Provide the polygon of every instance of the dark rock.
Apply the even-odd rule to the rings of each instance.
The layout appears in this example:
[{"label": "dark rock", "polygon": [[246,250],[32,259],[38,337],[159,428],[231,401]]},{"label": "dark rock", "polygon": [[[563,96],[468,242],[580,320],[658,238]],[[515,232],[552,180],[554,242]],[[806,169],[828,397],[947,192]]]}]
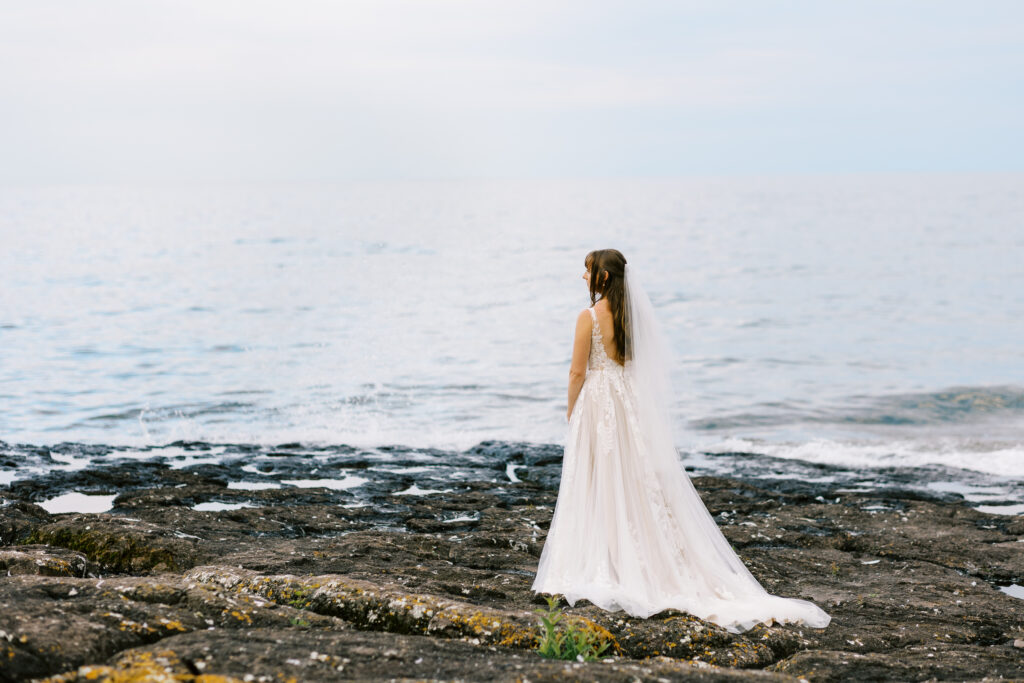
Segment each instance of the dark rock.
[{"label": "dark rock", "polygon": [[759,671],[738,671],[665,658],[580,663],[545,660],[530,652],[423,636],[349,630],[263,628],[259,629],[201,631],[186,633],[149,645],[132,648],[112,658],[110,664],[85,666],[62,676],[46,679],[54,683],[83,683],[108,676],[121,680],[157,680],[192,681],[196,673],[225,676],[203,680],[246,681],[504,681],[631,683],[640,680],[684,680],[699,683],[721,683],[733,681],[794,682],[798,679],[784,674]]},{"label": "dark rock", "polygon": [[[220,463],[180,468],[165,462],[116,461],[104,447],[87,451],[104,462],[78,472],[15,481],[0,497],[0,650],[0,682],[57,675],[53,680],[82,681],[109,675],[191,681],[198,673],[253,680],[421,679],[500,680],[795,680],[959,680],[1024,677],[1024,605],[995,586],[1024,582],[1024,520],[978,513],[954,497],[924,495],[901,470],[873,490],[834,492],[835,484],[771,486],[749,479],[694,475],[693,482],[725,534],[758,579],[773,593],[815,601],[834,617],[827,629],[765,624],[738,635],[673,609],[643,620],[604,611],[585,601],[565,610],[567,618],[608,644],[616,661],[572,664],[545,660],[533,652],[539,632],[535,610],[546,603],[529,589],[554,507],[562,452],[557,447],[487,442],[458,455],[388,446],[374,453],[343,447],[324,449],[314,465],[298,443],[266,448],[231,446]],[[118,494],[111,512],[50,514],[34,503],[78,487]],[[228,488],[228,482],[352,477],[371,480],[357,488]],[[64,444],[41,453],[18,448],[7,458],[48,458],[51,452],[86,453],[82,445]],[[254,506],[214,512],[194,510],[195,504],[214,501]],[[181,441],[180,448],[202,454],[210,445]],[[444,494],[398,495],[413,485]],[[733,454],[744,469],[765,466]]]}]

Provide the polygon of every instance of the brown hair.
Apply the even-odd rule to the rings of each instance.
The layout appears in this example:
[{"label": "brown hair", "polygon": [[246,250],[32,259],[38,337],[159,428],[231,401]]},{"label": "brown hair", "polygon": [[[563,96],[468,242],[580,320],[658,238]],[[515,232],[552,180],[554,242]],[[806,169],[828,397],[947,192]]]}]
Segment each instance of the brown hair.
[{"label": "brown hair", "polygon": [[[621,361],[630,359],[632,354],[626,310],[625,291],[624,281],[626,260],[622,253],[615,249],[603,249],[589,252],[585,258],[585,265],[590,273],[590,298],[593,305],[599,298],[608,300],[613,318],[613,334],[616,350]],[[607,272],[607,281],[603,276]]]}]

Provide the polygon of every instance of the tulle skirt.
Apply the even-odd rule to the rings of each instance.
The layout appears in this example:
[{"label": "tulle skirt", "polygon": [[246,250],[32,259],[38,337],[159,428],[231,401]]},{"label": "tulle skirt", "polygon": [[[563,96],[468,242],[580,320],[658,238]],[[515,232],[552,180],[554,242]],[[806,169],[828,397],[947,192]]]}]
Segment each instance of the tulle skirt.
[{"label": "tulle skirt", "polygon": [[751,575],[719,530],[676,457],[674,467],[659,471],[638,428],[630,386],[622,371],[589,371],[571,416],[556,506],[532,587],[534,593],[563,594],[571,605],[584,598],[605,610],[645,618],[672,607],[719,625],[732,632],[743,632],[758,623],[800,623],[813,627],[826,627],[831,617],[810,601],[771,595]]}]

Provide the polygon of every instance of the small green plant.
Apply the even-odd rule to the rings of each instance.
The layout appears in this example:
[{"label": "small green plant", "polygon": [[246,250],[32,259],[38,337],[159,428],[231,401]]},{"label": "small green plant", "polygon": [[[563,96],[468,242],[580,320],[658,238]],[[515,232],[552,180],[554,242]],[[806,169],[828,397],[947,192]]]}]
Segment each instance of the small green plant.
[{"label": "small green plant", "polygon": [[833,577],[837,577],[840,572],[840,567],[837,563],[833,561],[830,567],[830,573]]},{"label": "small green plant", "polygon": [[298,618],[291,618],[290,621],[292,625],[302,628],[309,627],[310,623],[304,619]]},{"label": "small green plant", "polygon": [[558,599],[547,595],[548,610],[538,609],[534,612],[539,614],[542,629],[541,638],[537,651],[543,657],[562,660],[595,661],[606,655],[601,655],[610,644],[606,641],[599,645],[600,637],[591,630],[579,629],[568,623],[558,627],[564,616],[558,605]]},{"label": "small green plant", "polygon": [[286,602],[290,605],[297,608],[304,608],[306,605],[311,592],[308,590],[303,588],[299,588],[292,591],[290,598]]}]

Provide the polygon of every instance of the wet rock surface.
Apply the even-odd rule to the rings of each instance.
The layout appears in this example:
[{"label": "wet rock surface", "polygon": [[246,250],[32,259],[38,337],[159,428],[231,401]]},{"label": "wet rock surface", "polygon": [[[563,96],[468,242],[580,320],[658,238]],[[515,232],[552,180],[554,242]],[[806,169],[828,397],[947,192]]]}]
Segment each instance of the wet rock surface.
[{"label": "wet rock surface", "polygon": [[[394,448],[362,451],[345,447],[309,451],[296,443],[261,449],[180,443],[174,458],[113,458],[105,447],[7,448],[5,466],[67,462],[68,451],[92,448],[90,466],[21,477],[0,491],[0,680],[170,680],[600,680],[975,680],[1024,677],[1024,602],[999,588],[1024,582],[1024,517],[984,514],[949,492],[926,492],[904,471],[892,471],[868,489],[823,466],[812,466],[820,476],[770,478],[738,465],[736,477],[694,476],[694,482],[723,531],[756,577],[772,593],[813,600],[833,616],[827,629],[765,624],[738,635],[673,609],[643,620],[601,610],[585,601],[564,609],[577,624],[608,643],[615,658],[597,663],[555,662],[536,655],[537,609],[545,601],[529,591],[555,503],[561,460],[559,447],[487,442],[462,453]],[[106,513],[49,513],[44,505],[68,491],[117,496]]]}]

